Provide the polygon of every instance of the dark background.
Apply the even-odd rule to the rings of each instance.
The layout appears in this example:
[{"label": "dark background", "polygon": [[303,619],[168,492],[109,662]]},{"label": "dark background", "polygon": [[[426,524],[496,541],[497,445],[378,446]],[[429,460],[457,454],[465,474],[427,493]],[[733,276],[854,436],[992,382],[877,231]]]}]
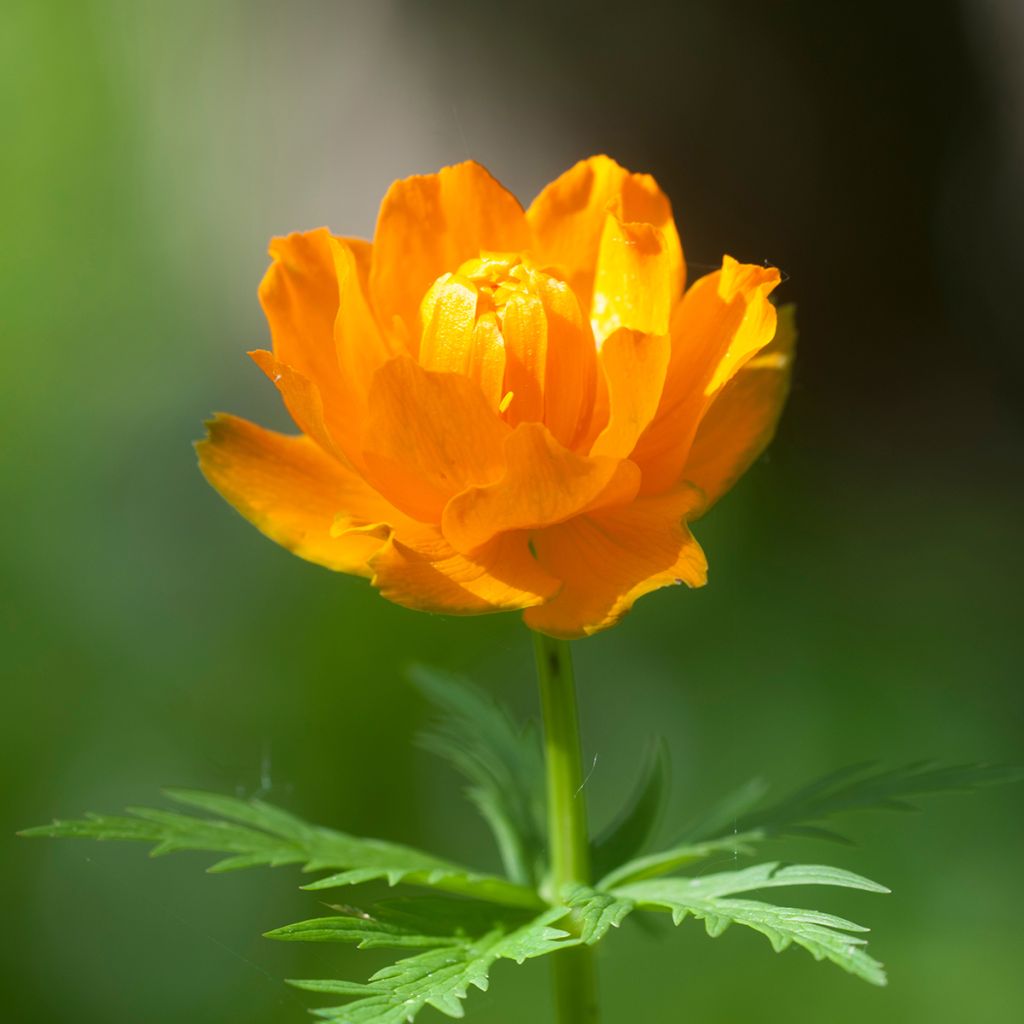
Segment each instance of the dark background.
[{"label": "dark background", "polygon": [[[154,801],[162,784],[268,796],[325,824],[406,841],[494,866],[485,835],[460,798],[458,780],[412,745],[427,712],[402,675],[412,660],[465,669],[527,716],[535,712],[528,637],[515,615],[451,621],[390,607],[365,586],[293,559],[243,524],[200,479],[189,445],[214,407],[284,427],[276,396],[242,352],[267,340],[255,296],[270,235],[325,223],[340,233],[367,235],[390,180],[475,156],[525,200],[578,158],[600,150],[657,177],[674,202],[692,278],[728,254],[781,266],[803,332],[794,390],[774,448],[697,530],[712,565],[707,589],[652,595],[617,629],[577,645],[593,817],[605,821],[628,789],[645,737],[665,732],[677,764],[676,820],[755,774],[785,786],[852,761],[1021,759],[1022,422],[1020,416],[1024,137],[1024,9],[1014,0],[884,3],[706,2],[601,4],[12,2],[0,16],[0,81],[4,111],[0,331],[4,340],[2,612],[5,711],[0,717],[3,780],[3,1015],[14,1022],[276,1023],[303,1019],[304,998],[280,985],[281,976],[365,976],[380,963],[375,953],[269,944],[259,932],[318,912],[289,869],[209,878],[197,854],[148,863],[141,848],[15,841],[13,830],[54,817]],[[924,816],[866,816],[850,824],[860,848],[789,843],[776,855],[839,864],[892,885],[892,897],[827,892],[817,903],[873,926],[872,951],[890,966],[891,987],[876,991],[799,951],[775,956],[761,937],[734,929],[712,942],[690,921],[676,932],[625,928],[600,949],[607,1021],[859,1021],[987,1024],[1012,1018],[1021,1005],[1022,792],[1020,788],[930,799]],[[471,997],[471,1020],[546,1020],[547,966],[498,967],[490,993]]]}]

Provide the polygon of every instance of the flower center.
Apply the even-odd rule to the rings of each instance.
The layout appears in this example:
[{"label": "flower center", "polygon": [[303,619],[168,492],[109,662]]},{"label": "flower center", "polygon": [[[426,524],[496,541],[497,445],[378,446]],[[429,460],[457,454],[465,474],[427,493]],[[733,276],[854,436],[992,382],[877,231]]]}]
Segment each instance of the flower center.
[{"label": "flower center", "polygon": [[[483,253],[437,279],[424,297],[420,311],[422,331],[418,356],[426,369],[459,373],[476,381],[490,406],[511,425],[533,420],[557,425],[557,434],[571,440],[577,433],[576,419],[589,408],[593,381],[591,369],[595,353],[593,337],[569,285],[541,270],[521,253]],[[566,405],[564,383],[567,376],[575,376]]]}]

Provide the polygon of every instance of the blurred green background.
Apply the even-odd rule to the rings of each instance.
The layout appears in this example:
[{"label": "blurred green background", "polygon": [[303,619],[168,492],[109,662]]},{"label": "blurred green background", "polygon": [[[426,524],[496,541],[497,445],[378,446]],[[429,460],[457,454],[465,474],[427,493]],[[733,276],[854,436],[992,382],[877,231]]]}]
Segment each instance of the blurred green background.
[{"label": "blurred green background", "polygon": [[[465,670],[527,716],[535,712],[529,641],[516,615],[456,621],[410,613],[377,599],[363,582],[331,575],[291,557],[242,522],[201,480],[189,445],[213,408],[284,427],[276,396],[242,352],[267,340],[255,294],[272,234],[319,225],[366,236],[391,179],[475,156],[525,199],[577,158],[599,150],[656,175],[673,199],[693,276],[728,253],[785,269],[784,299],[799,303],[802,345],[793,396],[774,448],[698,530],[713,568],[707,589],[650,596],[620,628],[576,646],[594,819],[605,821],[628,789],[646,736],[666,733],[677,765],[676,820],[755,774],[785,786],[858,759],[1020,760],[1021,742],[1022,464],[1020,286],[1024,18],[1020,4],[1005,2],[580,4],[157,2],[6,2],[0,20],[2,219],[0,331],[4,343],[2,609],[5,712],[1,716],[4,1019],[19,1022],[265,1024],[303,1020],[307,998],[280,985],[281,976],[365,976],[381,962],[374,953],[267,943],[259,932],[318,911],[290,870],[207,877],[198,854],[147,862],[142,848],[17,841],[13,830],[54,817],[153,801],[168,783],[268,797],[316,821],[496,864],[452,774],[412,745],[428,712],[403,679],[412,660]],[[862,847],[778,846],[778,855],[833,862],[891,884],[893,896],[829,893],[818,903],[874,926],[872,951],[890,966],[891,987],[880,991],[735,928],[712,943],[695,923],[653,934],[626,926],[599,950],[607,1021],[1005,1022],[1021,1009],[1022,788],[927,800],[926,815],[864,817],[850,824]],[[547,1020],[547,965],[498,968],[491,991],[471,997],[472,1021]]]}]

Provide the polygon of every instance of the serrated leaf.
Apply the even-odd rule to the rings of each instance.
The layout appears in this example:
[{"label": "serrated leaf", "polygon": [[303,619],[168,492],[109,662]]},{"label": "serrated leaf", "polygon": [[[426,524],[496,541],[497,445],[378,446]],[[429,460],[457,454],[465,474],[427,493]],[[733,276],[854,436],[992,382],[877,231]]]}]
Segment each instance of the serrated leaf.
[{"label": "serrated leaf", "polygon": [[605,890],[616,888],[631,882],[668,873],[695,862],[720,853],[733,855],[753,853],[753,847],[749,844],[760,836],[749,834],[743,837],[726,837],[714,841],[682,845],[632,860],[612,870],[598,882],[598,888]]},{"label": "serrated leaf", "polygon": [[329,917],[320,917],[288,925],[265,933],[265,937],[283,941],[338,942],[355,944],[360,948],[399,948],[410,947],[431,948],[464,944],[467,939],[490,932],[496,928],[510,929],[527,922],[531,915],[510,908],[506,910],[481,901],[428,897],[418,897],[378,901],[367,909],[341,905],[330,907],[337,913]]},{"label": "serrated leaf", "polygon": [[340,980],[326,979],[287,979],[285,983],[298,989],[318,993],[351,996],[372,994],[374,990],[367,984]]},{"label": "serrated leaf", "polygon": [[611,928],[618,928],[621,923],[635,908],[636,904],[632,899],[611,893],[597,890],[583,885],[576,884],[565,887],[562,892],[562,900],[572,911],[582,942],[589,945],[595,944],[603,938]]},{"label": "serrated leaf", "polygon": [[792,865],[780,866],[776,861],[727,872],[721,872],[692,878],[664,879],[650,882],[651,887],[663,886],[665,891],[685,891],[701,896],[721,896],[770,888],[803,885],[824,885],[857,889],[879,893],[890,893],[889,889],[867,878],[845,870],[823,865]]},{"label": "serrated leaf", "polygon": [[470,783],[467,794],[492,830],[508,878],[534,888],[543,875],[545,852],[545,807],[543,757],[538,736],[533,728],[519,726],[508,712],[487,693],[458,677],[418,665],[410,675],[423,696],[442,711],[442,716],[419,738],[423,748],[449,761]]},{"label": "serrated leaf", "polygon": [[336,942],[355,944],[359,948],[388,948],[421,947],[434,948],[447,945],[460,945],[462,940],[457,937],[423,933],[419,930],[407,928],[392,922],[375,918],[369,914],[354,913],[306,920],[265,932],[264,937],[282,941]]},{"label": "serrated leaf", "polygon": [[591,844],[591,862],[594,873],[600,876],[639,853],[654,834],[664,809],[670,785],[671,773],[668,746],[661,737],[651,744],[645,759],[636,788],[620,814]]},{"label": "serrated leaf", "polygon": [[505,905],[536,908],[543,905],[535,891],[498,877],[483,874],[404,845],[358,837],[307,823],[289,813],[258,800],[246,800],[189,790],[173,789],[165,792],[174,801],[215,814],[219,818],[201,818],[171,811],[148,808],[131,808],[132,817],[94,815],[26,830],[20,835],[140,841],[153,844],[152,856],[187,850],[228,854],[207,870],[219,872],[255,866],[303,865],[304,871],[332,870],[341,874],[322,881],[324,886],[347,884],[378,878],[436,889]]},{"label": "serrated leaf", "polygon": [[462,1004],[471,987],[486,991],[490,969],[499,958],[518,962],[555,952],[579,942],[565,931],[551,926],[568,913],[566,907],[555,907],[514,927],[499,924],[484,934],[464,937],[450,944],[403,959],[378,971],[367,983],[358,986],[326,980],[292,981],[291,985],[311,991],[356,996],[352,1003],[313,1011],[318,1017],[339,1024],[403,1024],[414,1019],[423,1008],[430,1006],[451,1017],[462,1017]]},{"label": "serrated leaf", "polygon": [[668,910],[677,926],[689,915],[704,920],[708,936],[718,937],[734,922],[764,933],[777,953],[795,943],[809,951],[817,960],[828,959],[849,972],[877,985],[886,983],[883,967],[863,950],[864,941],[848,933],[868,931],[864,927],[839,917],[812,910],[777,906],[759,901],[728,898],[731,894],[781,886],[804,885],[830,885],[879,892],[889,891],[874,882],[844,870],[820,865],[796,865],[781,867],[775,863],[695,878],[649,879],[616,888],[615,895],[634,900],[638,907]]}]

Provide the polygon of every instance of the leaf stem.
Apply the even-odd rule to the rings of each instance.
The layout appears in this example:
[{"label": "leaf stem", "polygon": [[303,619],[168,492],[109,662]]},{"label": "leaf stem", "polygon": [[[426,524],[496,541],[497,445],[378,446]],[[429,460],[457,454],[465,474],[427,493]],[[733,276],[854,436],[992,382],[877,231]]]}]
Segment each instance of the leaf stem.
[{"label": "leaf stem", "polygon": [[[534,633],[534,643],[544,729],[550,871],[550,881],[553,899],[557,902],[564,887],[573,883],[588,884],[590,880],[589,842],[575,683],[569,642]],[[598,1017],[595,973],[591,946],[578,945],[556,953],[552,959],[558,1024],[596,1024]]]}]

